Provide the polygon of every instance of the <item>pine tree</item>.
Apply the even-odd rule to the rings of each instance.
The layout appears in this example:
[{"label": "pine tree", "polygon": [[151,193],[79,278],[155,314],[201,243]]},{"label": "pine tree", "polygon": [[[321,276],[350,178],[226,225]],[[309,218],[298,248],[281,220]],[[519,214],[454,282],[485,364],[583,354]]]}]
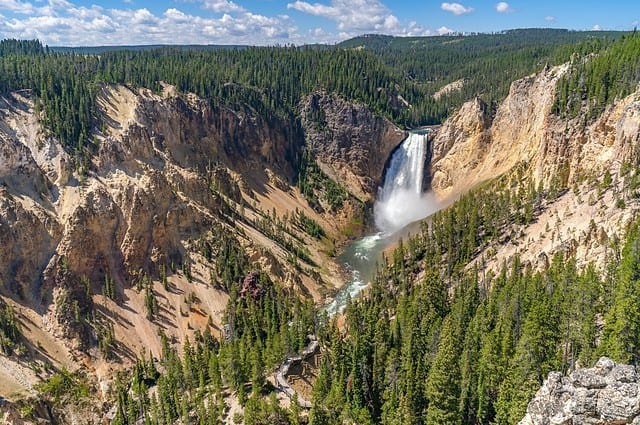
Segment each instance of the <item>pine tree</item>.
[{"label": "pine tree", "polygon": [[617,285],[615,292],[614,304],[605,318],[605,327],[603,331],[603,341],[599,350],[602,355],[607,355],[620,362],[628,363],[640,361],[640,305],[638,301],[640,297],[640,231],[637,223],[627,233],[627,242],[623,250],[621,262],[619,268]]},{"label": "pine tree", "polygon": [[460,392],[460,369],[459,362],[460,350],[458,338],[452,318],[448,316],[443,323],[437,354],[432,366],[426,386],[426,395],[429,404],[426,414],[426,422],[435,425],[452,425],[461,424],[461,416],[458,410],[459,403],[458,399]]}]

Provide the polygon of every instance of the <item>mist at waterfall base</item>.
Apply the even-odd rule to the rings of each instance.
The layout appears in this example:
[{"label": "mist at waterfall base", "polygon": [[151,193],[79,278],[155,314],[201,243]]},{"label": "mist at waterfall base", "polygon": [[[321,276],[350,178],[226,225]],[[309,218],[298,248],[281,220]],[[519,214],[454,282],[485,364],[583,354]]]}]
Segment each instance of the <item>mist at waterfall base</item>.
[{"label": "mist at waterfall base", "polygon": [[398,240],[403,234],[402,230],[412,223],[429,216],[441,208],[432,193],[423,193],[423,181],[428,139],[428,135],[411,132],[409,136],[393,154],[386,171],[384,184],[379,190],[378,197],[374,205],[374,219],[379,232],[362,238],[352,243],[338,259],[351,274],[350,280],[340,289],[333,301],[326,306],[327,313],[332,316],[343,311],[348,299],[353,299],[367,286],[376,269],[376,265],[383,251]]},{"label": "mist at waterfall base", "polygon": [[439,209],[434,197],[431,193],[423,193],[423,178],[428,139],[426,134],[411,133],[398,149],[394,153],[386,171],[384,184],[379,190],[379,194],[374,206],[375,225],[385,235],[391,235],[413,222],[429,216]]}]

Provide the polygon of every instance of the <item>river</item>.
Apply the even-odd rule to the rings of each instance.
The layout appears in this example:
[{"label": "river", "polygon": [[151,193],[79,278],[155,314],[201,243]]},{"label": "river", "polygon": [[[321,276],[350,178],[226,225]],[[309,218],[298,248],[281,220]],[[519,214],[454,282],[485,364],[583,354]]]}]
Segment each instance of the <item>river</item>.
[{"label": "river", "polygon": [[374,205],[374,215],[377,232],[366,236],[351,243],[339,257],[339,262],[350,276],[346,283],[337,293],[332,301],[327,304],[325,311],[331,316],[342,312],[348,300],[356,298],[368,285],[376,270],[377,265],[385,249],[396,243],[399,239],[415,232],[416,226],[412,224],[431,215],[441,208],[432,194],[423,192],[423,176],[429,137],[429,132],[421,131],[411,133],[393,153],[385,174],[385,180],[378,193],[378,197]]}]

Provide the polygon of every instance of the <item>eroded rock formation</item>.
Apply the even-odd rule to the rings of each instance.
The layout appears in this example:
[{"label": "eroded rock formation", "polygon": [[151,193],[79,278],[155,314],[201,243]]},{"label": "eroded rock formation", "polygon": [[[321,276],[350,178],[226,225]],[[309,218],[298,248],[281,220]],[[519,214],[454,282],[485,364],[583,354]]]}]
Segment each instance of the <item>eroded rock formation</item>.
[{"label": "eroded rock formation", "polygon": [[606,109],[600,117],[591,123],[581,114],[574,118],[563,118],[553,113],[557,81],[567,72],[567,65],[544,69],[546,70],[512,83],[509,94],[499,106],[492,120],[485,104],[478,98],[466,103],[442,125],[433,143],[432,176],[432,189],[441,198],[453,196],[481,182],[502,174],[518,164],[527,164],[527,171],[536,183],[543,182],[546,186],[553,182],[567,187],[585,175],[619,167],[620,163],[635,157],[634,147],[639,137],[640,90]]},{"label": "eroded rock formation", "polygon": [[640,424],[640,378],[635,367],[630,365],[618,364],[606,357],[602,357],[593,368],[578,369],[566,377],[557,371],[551,373],[528,406],[526,415],[518,425],[567,425],[571,424],[592,425],[609,425]]}]

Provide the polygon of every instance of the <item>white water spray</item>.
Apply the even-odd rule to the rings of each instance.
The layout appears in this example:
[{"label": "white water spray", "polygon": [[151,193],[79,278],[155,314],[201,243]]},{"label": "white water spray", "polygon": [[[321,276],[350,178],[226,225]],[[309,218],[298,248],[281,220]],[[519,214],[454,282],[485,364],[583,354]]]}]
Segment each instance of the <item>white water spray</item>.
[{"label": "white water spray", "polygon": [[351,274],[351,278],[340,290],[335,297],[325,308],[328,315],[332,316],[343,311],[348,299],[357,297],[362,290],[367,287],[371,276],[375,271],[375,264],[385,248],[396,241],[399,236],[397,232],[409,224],[432,214],[441,208],[431,193],[423,193],[423,178],[428,139],[428,134],[410,133],[410,135],[394,153],[386,171],[384,184],[379,190],[378,198],[374,206],[375,223],[380,232],[374,235],[366,236],[350,245],[340,258],[344,266]]},{"label": "white water spray", "polygon": [[394,153],[387,169],[383,186],[379,190],[378,198],[374,206],[374,214],[376,226],[385,234],[392,234],[409,224],[428,216],[439,209],[432,195],[423,193],[423,177],[428,139],[428,134],[410,133],[410,135]]}]

